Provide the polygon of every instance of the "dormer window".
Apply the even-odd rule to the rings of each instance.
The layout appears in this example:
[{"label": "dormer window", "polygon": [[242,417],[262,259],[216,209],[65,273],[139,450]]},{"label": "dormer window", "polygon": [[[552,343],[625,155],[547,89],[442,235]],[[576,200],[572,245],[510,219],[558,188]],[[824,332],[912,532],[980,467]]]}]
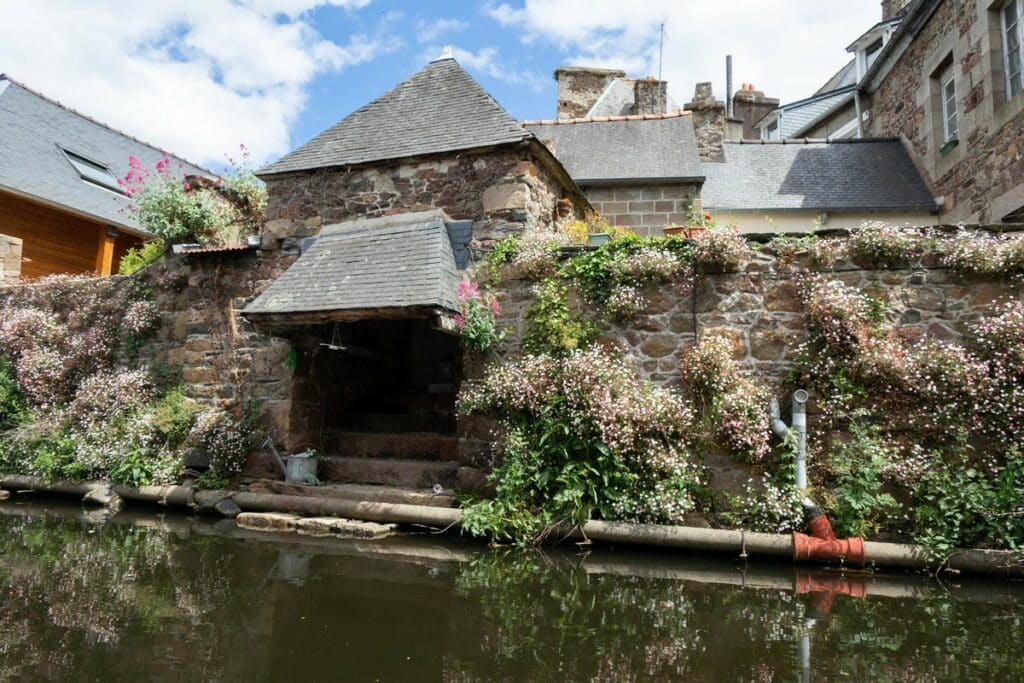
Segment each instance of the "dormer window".
[{"label": "dormer window", "polygon": [[118,185],[116,177],[107,166],[67,150],[62,150],[68,160],[84,181],[118,193],[124,194]]},{"label": "dormer window", "polygon": [[767,125],[765,129],[765,139],[770,140],[774,140],[779,139],[779,123],[777,119]]},{"label": "dormer window", "polygon": [[866,47],[863,53],[864,73],[868,70],[877,58],[881,51],[884,45],[884,39],[881,37]]}]

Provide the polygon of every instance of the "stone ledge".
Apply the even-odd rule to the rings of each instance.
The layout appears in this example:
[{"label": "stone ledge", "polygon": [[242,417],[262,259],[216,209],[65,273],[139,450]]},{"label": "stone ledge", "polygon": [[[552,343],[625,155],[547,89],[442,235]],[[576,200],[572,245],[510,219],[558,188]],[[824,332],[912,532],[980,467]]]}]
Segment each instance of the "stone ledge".
[{"label": "stone ledge", "polygon": [[242,528],[259,531],[295,533],[321,537],[349,538],[374,540],[394,535],[397,531],[397,524],[385,524],[330,517],[302,517],[295,515],[280,513],[254,513],[249,512],[239,514],[236,518],[236,525]]}]

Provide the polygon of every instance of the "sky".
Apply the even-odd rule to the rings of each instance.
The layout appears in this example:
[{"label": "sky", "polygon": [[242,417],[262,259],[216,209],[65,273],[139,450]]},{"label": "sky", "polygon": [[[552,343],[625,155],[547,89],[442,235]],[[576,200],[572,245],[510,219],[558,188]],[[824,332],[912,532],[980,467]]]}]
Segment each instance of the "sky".
[{"label": "sky", "polygon": [[712,81],[718,98],[725,98],[725,55],[734,55],[734,86],[749,82],[784,102],[809,96],[850,58],[844,48],[881,18],[879,0],[511,0],[400,2],[396,0],[185,0],[127,3],[122,0],[0,0],[0,72],[92,117],[189,160],[219,170],[244,142],[257,166],[282,156],[416,72],[450,44],[458,61],[517,119],[553,118],[556,89],[552,73],[561,64],[625,69],[631,76],[658,75],[660,26],[664,24],[662,74],[676,103],[688,102],[696,82]]}]

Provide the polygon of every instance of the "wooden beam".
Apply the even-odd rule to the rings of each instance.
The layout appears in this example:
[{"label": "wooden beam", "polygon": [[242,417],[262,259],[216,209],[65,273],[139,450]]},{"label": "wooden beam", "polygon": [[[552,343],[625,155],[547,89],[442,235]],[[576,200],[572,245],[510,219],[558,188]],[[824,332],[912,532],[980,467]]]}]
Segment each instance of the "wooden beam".
[{"label": "wooden beam", "polygon": [[114,252],[117,236],[117,230],[103,225],[100,229],[100,234],[97,249],[95,270],[97,274],[104,276],[108,276],[112,274]]}]

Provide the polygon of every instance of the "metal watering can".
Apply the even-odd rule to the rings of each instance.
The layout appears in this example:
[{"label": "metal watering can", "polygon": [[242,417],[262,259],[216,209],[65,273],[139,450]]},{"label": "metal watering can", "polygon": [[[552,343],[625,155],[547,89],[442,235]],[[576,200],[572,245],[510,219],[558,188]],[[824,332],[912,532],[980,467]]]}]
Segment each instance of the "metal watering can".
[{"label": "metal watering can", "polygon": [[282,458],[271,439],[269,438],[264,442],[263,446],[270,449],[279,468],[287,483],[309,484],[318,482],[317,474],[319,461],[314,451],[308,451]]}]

